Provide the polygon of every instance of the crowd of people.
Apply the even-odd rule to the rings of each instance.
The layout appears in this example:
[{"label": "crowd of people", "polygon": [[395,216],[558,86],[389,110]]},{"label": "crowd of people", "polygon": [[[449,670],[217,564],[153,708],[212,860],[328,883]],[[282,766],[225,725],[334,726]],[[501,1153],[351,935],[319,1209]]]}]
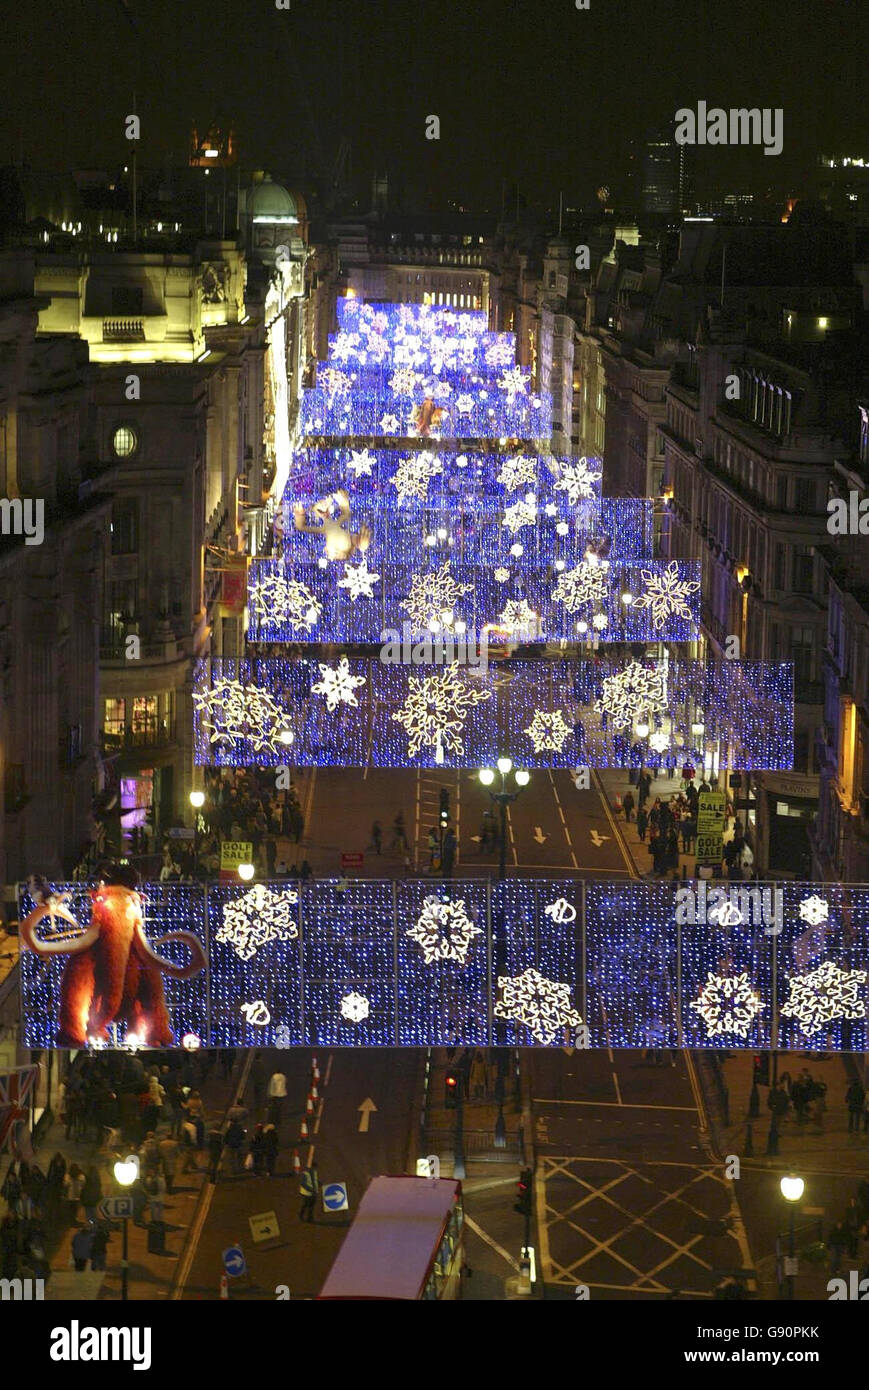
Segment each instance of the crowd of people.
[{"label": "crowd of people", "polygon": [[[631,787],[616,803],[617,810],[621,810],[627,823],[631,823],[635,811],[638,837],[647,846],[652,859],[652,873],[656,878],[679,872],[679,854],[694,854],[696,846],[700,794],[717,789],[704,778],[696,785],[696,769],[688,764],[682,769],[681,789],[668,797],[660,795],[651,798],[652,774],[647,768],[631,774]],[[724,860],[728,879],[751,879],[754,872],[754,857],[749,834],[731,802],[726,807],[727,821],[733,823],[732,833],[724,844]]]}]

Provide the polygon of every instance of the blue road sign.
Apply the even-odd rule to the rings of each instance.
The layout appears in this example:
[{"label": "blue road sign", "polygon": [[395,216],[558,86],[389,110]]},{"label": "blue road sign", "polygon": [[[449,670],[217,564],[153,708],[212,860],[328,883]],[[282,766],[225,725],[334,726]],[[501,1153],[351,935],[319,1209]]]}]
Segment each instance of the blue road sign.
[{"label": "blue road sign", "polygon": [[336,1182],[323,1185],[322,1196],[324,1211],[341,1211],[349,1209],[347,1187],[345,1183]]},{"label": "blue road sign", "polygon": [[232,1277],[237,1277],[243,1275],[246,1271],[246,1263],[241,1246],[233,1246],[223,1251],[222,1257],[225,1269],[228,1275]]},{"label": "blue road sign", "polygon": [[111,1221],[126,1218],[132,1218],[134,1214],[134,1205],[131,1195],[121,1197],[111,1197],[103,1199],[99,1204],[98,1209],[100,1215],[103,1219]]}]

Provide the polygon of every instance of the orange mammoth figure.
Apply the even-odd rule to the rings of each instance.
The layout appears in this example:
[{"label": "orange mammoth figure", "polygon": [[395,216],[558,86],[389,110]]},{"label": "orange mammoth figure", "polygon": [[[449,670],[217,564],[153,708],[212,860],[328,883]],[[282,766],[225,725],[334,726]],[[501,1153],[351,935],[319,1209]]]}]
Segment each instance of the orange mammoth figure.
[{"label": "orange mammoth figure", "polygon": [[[67,955],[68,959],[63,972],[57,1045],[82,1048],[90,1041],[107,1041],[109,1024],[125,1024],[144,1046],[173,1046],[175,1042],[164,999],[163,974],[179,979],[190,979],[205,967],[205,957],[201,941],[190,931],[174,931],[163,936],[156,942],[181,941],[190,949],[190,964],[178,966],[155,953],[144,933],[141,898],[128,871],[120,869],[116,875],[108,874],[92,892],[91,923],[83,932],[61,898],[44,900],[20,923],[19,936],[24,945],[39,956]],[[39,940],[34,933],[45,917],[59,918],[78,930],[76,935],[58,940]]]}]

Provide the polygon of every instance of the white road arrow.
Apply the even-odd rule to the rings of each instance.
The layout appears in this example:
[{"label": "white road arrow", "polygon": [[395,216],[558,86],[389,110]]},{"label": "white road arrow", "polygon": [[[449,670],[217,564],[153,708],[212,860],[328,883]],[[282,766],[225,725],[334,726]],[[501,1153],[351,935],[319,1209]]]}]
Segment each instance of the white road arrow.
[{"label": "white road arrow", "polygon": [[358,1128],[358,1132],[368,1132],[370,1116],[377,1111],[377,1107],[370,1098],[366,1098],[358,1108],[360,1115],[360,1120]]},{"label": "white road arrow", "polygon": [[536,826],[533,838],[541,845],[545,842],[548,836],[543,833],[541,827]]},{"label": "white road arrow", "polygon": [[601,835],[596,829],[592,829],[590,833],[592,841],[596,847],[600,847],[604,842],[610,838],[609,836]]}]

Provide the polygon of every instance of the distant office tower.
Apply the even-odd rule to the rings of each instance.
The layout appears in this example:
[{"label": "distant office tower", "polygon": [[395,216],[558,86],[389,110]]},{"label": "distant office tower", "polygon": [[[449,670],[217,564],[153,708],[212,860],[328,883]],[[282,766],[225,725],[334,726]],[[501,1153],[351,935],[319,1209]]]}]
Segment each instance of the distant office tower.
[{"label": "distant office tower", "polygon": [[686,181],[685,147],[676,144],[672,130],[665,127],[649,132],[644,145],[643,158],[642,210],[645,215],[668,218],[681,212],[683,207]]}]

